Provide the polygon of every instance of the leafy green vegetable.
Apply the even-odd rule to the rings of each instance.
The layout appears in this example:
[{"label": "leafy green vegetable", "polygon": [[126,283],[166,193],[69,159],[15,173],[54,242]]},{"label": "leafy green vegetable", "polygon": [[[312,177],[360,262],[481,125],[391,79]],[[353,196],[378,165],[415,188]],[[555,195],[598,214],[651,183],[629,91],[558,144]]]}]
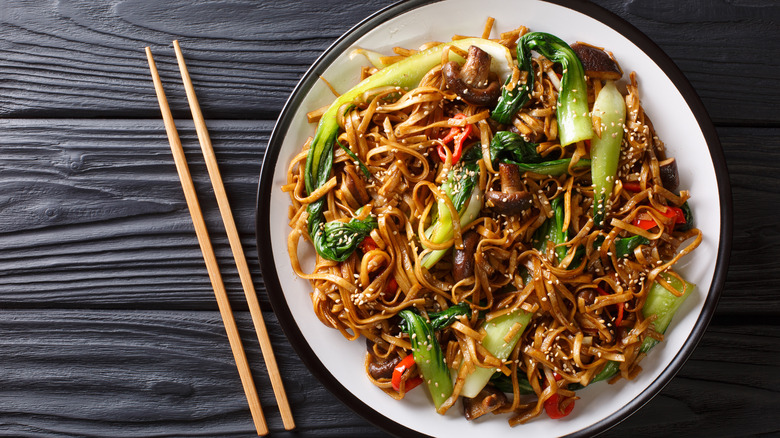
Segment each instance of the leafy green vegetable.
[{"label": "leafy green vegetable", "polygon": [[406,331],[410,337],[414,359],[433,399],[437,411],[452,393],[453,385],[450,371],[445,362],[443,353],[433,331],[433,327],[418,314],[408,309],[398,313],[405,322]]},{"label": "leafy green vegetable", "polygon": [[[451,306],[445,310],[437,312],[432,312],[428,313],[428,317],[431,326],[434,331],[442,330],[452,324],[460,316],[471,314],[471,308],[468,302],[462,302],[453,306]],[[408,329],[405,321],[403,320],[398,324],[402,331],[406,332]]]},{"label": "leafy green vegetable", "polygon": [[[506,375],[501,372],[496,372],[491,377],[489,382],[500,391],[507,393],[512,393],[513,391],[511,377]],[[520,394],[534,394],[534,391],[526,376],[518,375],[517,377],[519,390]]]},{"label": "leafy green vegetable", "polygon": [[[520,135],[507,131],[498,131],[491,141],[489,148],[490,159],[495,167],[501,162],[517,165],[521,172],[532,172],[544,175],[559,176],[569,173],[571,158],[548,160],[536,152],[536,144],[524,140]],[[587,159],[580,159],[572,168],[577,169],[591,167],[591,161]],[[469,153],[482,158],[481,152],[476,148],[472,148]]]},{"label": "leafy green vegetable", "polygon": [[[652,324],[657,332],[662,334],[665,333],[675,313],[683,303],[692,293],[696,286],[686,281],[682,281],[674,276],[665,273],[660,275],[663,279],[669,283],[675,290],[683,292],[682,296],[676,296],[659,283],[655,281],[650,289],[645,303],[642,309],[643,315],[647,318],[655,314],[656,318]],[[645,353],[659,342],[651,338],[646,338],[641,348]]]},{"label": "leafy green vegetable", "polygon": [[635,248],[641,245],[646,245],[650,243],[650,240],[642,236],[637,235],[629,238],[616,238],[614,244],[615,244],[616,258],[623,258],[633,253]]},{"label": "leafy green vegetable", "polygon": [[491,161],[495,167],[500,160],[518,163],[539,163],[545,160],[536,150],[537,144],[525,141],[521,135],[508,131],[499,131],[495,133],[489,147]]},{"label": "leafy green vegetable", "polygon": [[500,123],[509,123],[516,112],[528,102],[530,93],[534,85],[534,74],[531,63],[531,52],[536,51],[550,60],[561,64],[563,72],[558,100],[557,117],[561,146],[592,138],[593,134],[587,99],[587,86],[583,67],[575,52],[562,40],[550,34],[539,32],[533,32],[522,36],[517,45],[517,59],[520,70],[529,73],[525,84],[518,84],[513,91],[507,90],[505,85],[496,108],[490,116]]},{"label": "leafy green vegetable", "polygon": [[540,251],[544,249],[548,239],[548,235],[552,224],[552,220],[548,219],[542,223],[540,227],[536,229],[532,237],[531,242],[532,247]]},{"label": "leafy green vegetable", "polygon": [[[560,176],[569,173],[569,168],[571,161],[570,157],[565,159],[562,159],[530,164],[518,163],[519,170],[524,172],[527,171],[543,175]],[[575,169],[585,168],[591,166],[591,161],[587,159],[581,159],[572,167]]]},{"label": "leafy green vegetable", "polygon": [[313,232],[315,249],[325,258],[336,261],[343,261],[347,259],[357,247],[373,229],[377,227],[377,221],[372,217],[361,220],[354,218],[347,222],[334,221],[326,223],[320,222],[323,226]]},{"label": "leafy green vegetable", "polygon": [[[561,198],[556,198],[553,202],[554,217],[546,221],[537,229],[532,237],[532,246],[539,250],[543,249],[546,241],[549,240],[557,245],[568,240],[568,232],[562,229],[563,211],[562,201],[557,200]],[[650,244],[649,240],[641,236],[634,236],[627,238],[616,238],[614,241],[616,258],[623,258],[631,255],[637,246]],[[575,255],[569,265],[570,268],[578,266],[585,254],[585,247],[582,245],[575,250]],[[598,250],[605,240],[604,236],[598,236],[595,240],[593,244],[594,249]],[[565,257],[566,253],[565,247],[557,247],[556,252],[559,262]],[[529,276],[525,276],[527,282]]]},{"label": "leafy green vegetable", "polygon": [[530,93],[533,89],[534,85],[534,77],[531,60],[530,52],[525,47],[521,48],[523,44],[521,39],[517,47],[517,60],[518,66],[521,71],[529,72],[525,84],[518,83],[512,90],[507,88],[513,78],[509,77],[502,88],[502,93],[496,107],[491,114],[491,118],[502,124],[509,124],[512,118],[521,108],[527,104],[530,99]]},{"label": "leafy green vegetable", "polygon": [[[641,236],[636,235],[628,238],[617,238],[614,240],[615,250],[615,257],[619,259],[626,257],[632,254],[635,248],[641,245],[646,245],[650,243],[650,240]],[[593,245],[594,249],[599,250],[606,238],[602,235],[597,237],[594,241]]]},{"label": "leafy green vegetable", "polygon": [[685,223],[677,224],[675,226],[677,231],[687,231],[694,227],[694,219],[692,211],[687,201],[680,207],[683,213],[685,219]]},{"label": "leafy green vegetable", "polygon": [[433,330],[440,330],[445,328],[454,322],[459,316],[468,315],[472,312],[468,302],[463,302],[459,304],[452,306],[445,310],[428,314]]},{"label": "leafy green vegetable", "polygon": [[568,229],[564,229],[563,225],[565,214],[564,201],[562,195],[553,200],[551,204],[554,214],[552,218],[549,233],[549,239],[555,246],[556,244],[555,251],[559,264],[564,259],[567,253],[567,249],[566,246],[560,246],[568,240]]},{"label": "leafy green vegetable", "polygon": [[[567,248],[564,246],[556,246],[568,240],[568,229],[563,229],[563,224],[565,213],[563,197],[557,197],[552,202],[553,217],[545,220],[539,228],[537,228],[532,237],[531,242],[532,247],[540,251],[544,251],[548,241],[555,245],[555,253],[559,263],[564,259],[567,253]],[[523,280],[527,283],[532,280],[530,274],[526,271]]]},{"label": "leafy green vegetable", "polygon": [[445,191],[452,201],[456,211],[461,211],[470,197],[473,190],[478,184],[479,180],[479,166],[473,163],[469,164],[456,165],[450,172],[449,177],[446,183]]},{"label": "leafy green vegetable", "polygon": [[468,164],[475,163],[481,159],[482,159],[482,153],[480,145],[481,143],[477,142],[470,145],[471,146],[466,146],[464,151],[461,156],[460,163]]},{"label": "leafy green vegetable", "polygon": [[[600,372],[593,377],[590,383],[591,384],[599,381],[606,380],[614,376],[619,371],[619,367],[620,363],[615,361],[609,361]],[[572,390],[579,389],[583,386],[580,385],[575,388],[571,386],[568,388]]]}]

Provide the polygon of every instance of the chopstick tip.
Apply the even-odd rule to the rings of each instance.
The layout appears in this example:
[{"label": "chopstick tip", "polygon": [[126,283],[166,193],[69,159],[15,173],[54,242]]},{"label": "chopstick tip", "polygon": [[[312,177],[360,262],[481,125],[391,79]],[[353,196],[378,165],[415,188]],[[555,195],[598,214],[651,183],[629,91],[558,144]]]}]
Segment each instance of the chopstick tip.
[{"label": "chopstick tip", "polygon": [[144,50],[147,58],[147,60],[150,66],[153,70],[156,70],[156,68],[151,50],[149,46],[146,46]]}]

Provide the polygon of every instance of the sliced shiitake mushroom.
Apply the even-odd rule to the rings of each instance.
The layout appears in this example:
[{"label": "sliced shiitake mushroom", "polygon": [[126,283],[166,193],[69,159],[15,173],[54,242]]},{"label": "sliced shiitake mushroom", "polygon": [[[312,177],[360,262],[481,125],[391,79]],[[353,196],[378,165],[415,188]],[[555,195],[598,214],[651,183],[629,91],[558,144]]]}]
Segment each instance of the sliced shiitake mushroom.
[{"label": "sliced shiitake mushroom", "polygon": [[453,248],[453,268],[452,266],[453,277],[456,282],[474,275],[475,263],[475,254],[480,238],[479,234],[472,229],[463,234],[463,249]]},{"label": "sliced shiitake mushroom", "polygon": [[494,106],[500,94],[501,85],[497,77],[490,72],[491,56],[477,46],[470,46],[465,63],[461,67],[457,62],[451,61],[445,64],[442,69],[442,73],[445,80],[446,87],[457,94],[465,102],[478,106]]},{"label": "sliced shiitake mushroom", "polygon": [[499,173],[501,185],[501,191],[490,190],[485,194],[486,204],[499,214],[510,215],[516,215],[533,206],[532,196],[528,191],[521,190],[520,181],[520,172],[518,166],[514,164],[504,163],[500,163],[499,168]]},{"label": "sliced shiitake mushroom", "polygon": [[496,388],[491,386],[486,386],[475,398],[463,398],[464,414],[465,418],[469,420],[473,420],[498,409],[508,404],[508,400],[505,394]]},{"label": "sliced shiitake mushroom", "polygon": [[578,42],[571,45],[572,50],[575,52],[582,63],[586,75],[591,78],[605,80],[617,80],[621,78],[623,73],[616,61],[606,52],[603,49],[583,43]]},{"label": "sliced shiitake mushroom", "polygon": [[674,158],[670,158],[659,163],[660,178],[664,188],[672,192],[676,191],[679,185],[679,175],[677,166]]},{"label": "sliced shiitake mushroom", "polygon": [[396,367],[401,360],[401,358],[395,355],[392,359],[384,360],[371,361],[368,366],[368,371],[372,378],[377,379],[387,378],[391,378],[395,367]]}]

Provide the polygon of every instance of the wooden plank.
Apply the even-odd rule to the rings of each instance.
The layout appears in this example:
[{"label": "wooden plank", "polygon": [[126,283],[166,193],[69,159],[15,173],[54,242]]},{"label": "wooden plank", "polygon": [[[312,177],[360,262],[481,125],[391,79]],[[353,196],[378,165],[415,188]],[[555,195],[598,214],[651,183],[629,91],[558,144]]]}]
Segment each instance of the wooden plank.
[{"label": "wooden plank", "polygon": [[734,218],[731,258],[725,291],[719,303],[718,312],[754,317],[775,314],[779,311],[780,291],[777,286],[780,282],[780,234],[777,225],[780,214],[780,179],[780,141],[777,129],[752,129],[720,128],[719,133],[724,149],[729,170],[732,187]]},{"label": "wooden plank", "polygon": [[[3,435],[44,437],[83,436],[140,437],[157,436],[252,436],[255,432],[221,320],[216,311],[149,311],[145,312],[61,310],[51,311],[24,311],[0,310],[0,355],[4,358],[0,380],[0,429]],[[324,423],[335,426],[319,436],[361,437],[374,433],[373,427],[346,408],[320,386],[285,341],[272,312],[266,312],[266,318],[297,424],[299,433],[319,433]],[[236,312],[272,436],[285,433],[248,312]]]},{"label": "wooden plank", "polygon": [[5,4],[0,19],[0,59],[6,60],[1,65],[0,116],[27,117],[145,117],[159,113],[142,47],[151,45],[164,83],[176,92],[168,92],[171,106],[181,111],[187,108],[170,41],[178,38],[182,44],[206,117],[274,118],[302,74],[335,39],[363,18],[394,1],[376,0],[357,3],[336,1],[322,2],[243,2],[221,1],[199,3],[182,0],[171,2],[126,1],[114,0],[97,3],[87,0],[46,3],[31,1]]},{"label": "wooden plank", "polygon": [[[212,293],[160,120],[53,120],[17,119],[0,121],[0,207],[0,304],[13,307],[61,306],[202,309],[214,309]],[[720,133],[729,166],[734,198],[734,243],[726,289],[717,312],[724,315],[776,315],[780,274],[780,235],[774,225],[780,212],[780,167],[780,129],[720,128]],[[272,128],[272,122],[210,120],[211,135],[244,246],[260,292],[265,292],[257,265],[254,237],[255,195],[263,152]],[[242,293],[219,217],[192,124],[185,121],[177,121],[211,230],[230,296],[240,303]]]},{"label": "wooden plank", "polygon": [[673,0],[649,1],[619,0],[598,0],[594,2],[614,12],[648,35],[670,56],[691,82],[716,123],[754,125],[778,124],[780,113],[775,109],[780,103],[780,94],[767,89],[780,86],[780,76],[776,72],[780,64],[776,57],[767,56],[767,50],[777,52],[780,39],[780,4],[773,0],[739,1],[696,1],[680,2]]},{"label": "wooden plank", "polygon": [[[295,84],[309,66],[340,34],[393,0],[375,0],[356,3],[335,0],[298,2],[289,0],[261,3],[221,1],[194,3],[184,0],[157,2],[111,0],[97,4],[88,0],[66,2],[16,2],[5,4],[0,19],[0,93],[0,117],[149,117],[158,111],[142,51],[143,46],[152,45],[164,81],[171,89],[169,96],[179,118],[186,107],[170,43],[175,37],[181,40],[206,118],[275,118]],[[772,0],[754,0],[750,2],[691,1],[682,6],[673,0],[642,2],[623,0],[596,0],[598,4],[624,18],[650,36],[675,60],[700,94],[712,117],[719,123],[750,125],[778,125],[780,113],[774,109],[780,104],[780,59],[768,55],[766,43],[780,40],[780,7]]]},{"label": "wooden plank", "polygon": [[[142,307],[213,308],[213,295],[173,163],[161,120],[15,120],[0,121],[2,132],[0,159],[0,219],[2,226],[0,261],[3,265],[0,293],[7,306],[67,305],[109,306],[129,304]],[[263,152],[272,124],[268,122],[208,122],[214,136],[214,144],[241,238],[258,280],[254,234],[254,211],[258,178]],[[220,262],[225,267],[225,282],[232,294],[243,294],[234,266],[192,123],[180,120],[178,124]]]},{"label": "wooden plank", "polygon": [[[19,310],[0,310],[0,354],[3,358],[3,371],[0,375],[0,427],[6,435],[46,437],[79,436],[141,437],[146,436],[252,436],[252,423],[217,311],[209,311]],[[777,399],[780,386],[778,363],[780,329],[777,325],[759,326],[743,325],[712,328],[679,374],[657,398],[605,436],[658,436],[658,432],[673,427],[690,435],[731,436],[776,432],[778,425],[777,416],[760,414]],[[328,394],[304,367],[284,340],[272,313],[267,313],[269,328],[301,436],[326,437],[385,436]],[[272,435],[284,433],[253,334],[248,313],[238,313],[237,318],[254,369]],[[512,431],[522,432],[522,425]]]}]

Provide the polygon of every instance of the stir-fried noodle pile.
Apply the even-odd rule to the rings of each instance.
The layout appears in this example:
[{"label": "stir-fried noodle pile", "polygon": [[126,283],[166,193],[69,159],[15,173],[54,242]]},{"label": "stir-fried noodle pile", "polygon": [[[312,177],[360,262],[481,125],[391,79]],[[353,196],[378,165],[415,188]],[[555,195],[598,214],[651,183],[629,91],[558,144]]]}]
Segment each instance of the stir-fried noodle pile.
[{"label": "stir-fried noodle pile", "polygon": [[[446,365],[456,373],[452,391],[438,410],[442,413],[455,404],[470,373],[479,368],[492,369],[508,394],[492,412],[510,414],[510,425],[526,422],[544,411],[545,403],[555,399],[563,413],[576,398],[575,389],[588,384],[610,364],[617,367],[613,379],[631,379],[640,372],[646,339],[664,339],[643,309],[652,285],[659,284],[679,297],[687,286],[673,270],[675,263],[700,244],[701,232],[668,210],[685,208],[689,193],[664,182],[664,171],[674,163],[641,106],[637,78],[633,72],[619,84],[626,111],[617,169],[601,226],[594,222],[594,182],[588,162],[592,157],[590,140],[561,146],[557,111],[562,74],[561,66],[538,54],[530,61],[535,79],[528,101],[506,124],[490,118],[495,104],[470,104],[449,86],[444,72],[450,50],[469,58],[467,51],[454,46],[446,48],[441,62],[426,72],[417,86],[408,90],[390,85],[371,89],[338,110],[338,132],[333,152],[332,170],[326,182],[310,193],[305,185],[310,140],[290,162],[286,190],[291,198],[289,251],[297,275],[311,282],[313,309],[322,323],[340,331],[349,341],[364,337],[369,349],[365,359],[368,379],[391,396],[400,399],[420,372],[415,366],[403,373],[397,390],[390,372],[412,351],[412,336],[398,313],[408,308],[424,318],[465,302],[468,309],[434,334]],[[299,240],[310,240],[308,205],[324,197],[324,222],[374,218],[377,224],[343,262],[318,256],[312,273],[303,272],[298,256]],[[565,162],[564,172],[539,173],[499,161],[489,147],[499,131],[509,131],[533,146],[542,161]],[[482,344],[490,320],[518,312],[531,316],[525,327],[516,323],[504,339],[509,340],[523,328],[522,336],[506,357],[498,357]],[[452,198],[469,191],[466,203],[480,202],[473,219],[461,224],[462,211]],[[589,110],[606,81],[596,75],[586,79]],[[495,39],[514,53],[518,39],[528,31],[522,27]],[[528,82],[529,73],[515,68],[504,87],[514,88]],[[399,62],[419,51],[396,49],[396,56],[383,58],[384,63]],[[447,218],[452,231],[437,240],[432,228]],[[522,193],[519,208],[498,205],[512,193]],[[555,230],[566,232],[562,241],[554,239]],[[370,77],[378,68],[365,68],[363,77]],[[311,121],[317,121],[323,110],[310,113]]]}]

